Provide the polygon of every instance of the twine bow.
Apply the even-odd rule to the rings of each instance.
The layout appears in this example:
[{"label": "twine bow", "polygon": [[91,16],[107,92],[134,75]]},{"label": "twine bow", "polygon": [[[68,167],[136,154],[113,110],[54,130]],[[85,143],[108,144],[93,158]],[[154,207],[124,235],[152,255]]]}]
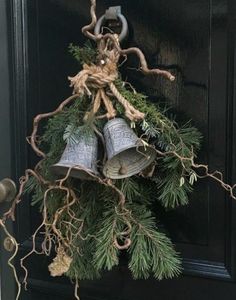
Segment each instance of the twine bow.
[{"label": "twine bow", "polygon": [[83,64],[83,70],[79,72],[76,76],[72,77],[68,77],[71,83],[70,86],[73,87],[73,93],[82,95],[86,94],[89,96],[93,96],[93,108],[89,114],[94,115],[98,112],[102,102],[103,102],[107,112],[105,115],[98,116],[97,118],[106,118],[110,119],[115,117],[117,112],[116,111],[111,100],[111,97],[117,99],[120,104],[124,107],[125,111],[125,116],[131,121],[136,121],[144,119],[144,114],[133,107],[121,94],[116,87],[114,83],[118,76],[117,64],[119,59],[120,55],[116,48],[112,46],[111,42],[109,39],[106,44],[100,43],[99,51],[100,57],[104,57],[104,59],[101,58],[98,65],[91,64],[91,65]]}]

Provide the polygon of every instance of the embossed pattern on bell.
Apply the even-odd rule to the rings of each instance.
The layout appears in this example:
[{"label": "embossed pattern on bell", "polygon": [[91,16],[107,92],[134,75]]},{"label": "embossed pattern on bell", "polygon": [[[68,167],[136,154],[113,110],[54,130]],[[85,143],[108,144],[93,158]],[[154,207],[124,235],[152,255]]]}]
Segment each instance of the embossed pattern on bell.
[{"label": "embossed pattern on bell", "polygon": [[144,146],[141,141],[135,133],[128,125],[125,120],[120,118],[116,118],[107,122],[103,130],[106,146],[107,155],[108,159],[103,169],[104,175],[109,178],[116,179],[128,177],[139,173],[148,166],[154,161],[156,157],[156,153],[155,149],[150,146]]},{"label": "embossed pattern on bell", "polygon": [[97,166],[97,161],[98,143],[97,138],[94,133],[89,135],[81,136],[77,141],[72,143],[68,143],[65,149],[59,162],[51,167],[52,171],[56,174],[61,175],[66,175],[69,168],[72,168],[70,172],[70,176],[82,179],[92,179],[88,172],[98,175]]},{"label": "embossed pattern on bell", "polygon": [[108,159],[109,159],[122,151],[134,146],[134,145],[138,143],[139,139],[133,131],[123,119],[119,118],[117,118],[110,120],[105,126],[103,132],[104,132],[104,136],[106,143],[106,147]]}]

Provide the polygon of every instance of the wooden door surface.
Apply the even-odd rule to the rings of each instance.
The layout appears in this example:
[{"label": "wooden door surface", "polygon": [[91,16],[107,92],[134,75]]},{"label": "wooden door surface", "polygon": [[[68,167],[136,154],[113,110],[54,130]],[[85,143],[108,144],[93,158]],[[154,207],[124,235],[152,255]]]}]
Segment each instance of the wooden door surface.
[{"label": "wooden door surface", "polygon": [[[138,46],[143,50],[151,67],[162,67],[172,71],[177,77],[175,83],[170,83],[163,79],[143,76],[138,72],[130,71],[138,62],[132,58],[123,66],[122,72],[124,77],[153,100],[164,99],[176,112],[187,120],[191,119],[204,135],[204,140],[199,160],[209,164],[211,170],[220,169],[229,183],[236,182],[236,142],[235,54],[236,6],[235,0],[135,0],[123,0],[117,1],[99,0],[97,9],[98,15],[102,15],[108,6],[121,5],[123,14],[128,18],[130,34],[125,46]],[[35,164],[36,158],[25,142],[25,137],[30,134],[32,127],[32,117],[38,113],[50,111],[72,92],[67,80],[67,75],[74,75],[78,70],[78,65],[68,53],[69,43],[82,44],[85,40],[81,33],[81,27],[89,22],[89,0],[1,0],[1,33],[2,44],[0,62],[2,92],[0,96],[1,106],[0,130],[2,139],[0,153],[0,170],[1,178],[10,176],[16,181],[23,173],[25,168]],[[105,274],[101,280],[81,282],[81,299],[108,300],[160,300],[236,299],[236,205],[220,187],[210,181],[200,180],[192,196],[189,206],[166,212],[160,209],[156,212],[182,255],[184,271],[181,276],[172,280],[132,280],[125,261],[113,271]],[[73,298],[73,288],[65,278],[55,279],[50,278],[47,268],[49,260],[43,256],[29,258],[27,265],[29,270],[28,291],[21,294],[21,300],[57,299],[68,300]],[[37,210],[30,205],[30,199],[25,199],[17,210],[17,222],[12,225],[20,246],[19,258],[32,248],[31,236],[40,220]],[[7,252],[1,248],[1,272],[2,300],[14,300],[14,284],[6,264]]]}]

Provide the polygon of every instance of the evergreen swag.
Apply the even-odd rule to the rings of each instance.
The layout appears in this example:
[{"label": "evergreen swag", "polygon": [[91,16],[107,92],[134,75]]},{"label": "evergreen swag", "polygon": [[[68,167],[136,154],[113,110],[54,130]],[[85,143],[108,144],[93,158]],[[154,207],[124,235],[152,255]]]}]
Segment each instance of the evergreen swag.
[{"label": "evergreen swag", "polygon": [[[163,233],[158,225],[153,207],[157,201],[166,209],[172,209],[188,203],[188,197],[194,183],[200,177],[210,177],[220,184],[235,200],[234,187],[224,183],[222,174],[217,171],[210,173],[207,165],[195,164],[195,158],[200,147],[201,135],[197,129],[191,126],[189,122],[181,126],[167,116],[167,111],[162,109],[157,103],[153,103],[144,95],[135,91],[133,87],[122,80],[116,71],[120,56],[134,53],[139,57],[143,73],[154,73],[163,75],[171,80],[175,78],[168,72],[157,69],[149,70],[141,50],[136,48],[121,49],[115,35],[110,33],[101,36],[95,36],[91,32],[96,23],[95,7],[97,1],[91,0],[91,12],[92,22],[81,30],[85,35],[97,42],[95,49],[90,42],[83,47],[70,45],[70,52],[84,69],[74,77],[70,78],[75,94],[64,101],[54,112],[38,115],[34,120],[33,132],[29,140],[34,151],[42,158],[33,170],[27,169],[20,181],[20,188],[11,208],[0,220],[0,225],[16,247],[14,253],[8,262],[14,273],[19,289],[16,299],[19,299],[21,286],[11,261],[17,255],[18,245],[5,226],[6,219],[15,219],[15,207],[21,200],[23,192],[31,195],[32,205],[39,205],[43,218],[42,222],[33,235],[33,249],[19,261],[25,273],[24,283],[26,287],[28,272],[24,264],[26,259],[32,254],[56,255],[49,266],[49,270],[52,276],[67,275],[75,284],[75,296],[78,300],[78,280],[99,278],[104,270],[110,270],[119,264],[121,253],[125,249],[129,267],[134,279],[153,277],[159,280],[176,276],[181,272],[181,261],[169,238]],[[94,175],[92,181],[81,180],[70,177],[70,169],[64,178],[58,179],[52,172],[50,167],[59,161],[66,145],[76,143],[80,137],[90,136],[95,132],[99,137],[108,117],[115,116],[114,112],[120,117],[126,119],[144,145],[151,145],[155,148],[157,155],[155,162],[140,174],[125,179],[113,180]],[[38,138],[37,131],[40,120],[49,118],[42,136]],[[36,249],[35,238],[39,235],[43,235],[42,252]],[[99,80],[105,73],[108,86]],[[103,99],[106,110],[99,105]],[[86,85],[90,73],[90,87]],[[97,111],[105,117],[96,117]],[[92,76],[98,80],[91,83]],[[106,52],[106,62],[102,56]],[[102,167],[101,159],[97,167]],[[99,93],[104,95],[99,99]]]},{"label": "evergreen swag", "polygon": [[[73,188],[79,199],[71,208],[74,213],[75,220],[70,220],[66,209],[60,216],[61,234],[66,234],[67,226],[61,226],[70,222],[72,239],[71,250],[72,261],[66,275],[73,279],[91,279],[98,278],[103,270],[110,270],[119,263],[120,250],[114,246],[114,235],[122,240],[121,232],[127,229],[127,221],[131,227],[130,238],[132,242],[128,250],[129,262],[129,268],[134,278],[147,278],[151,275],[160,280],[164,278],[171,278],[180,273],[181,267],[180,259],[168,237],[158,228],[155,215],[152,211],[152,206],[155,201],[159,201],[166,209],[188,204],[188,193],[192,191],[192,186],[197,177],[189,162],[184,163],[178,158],[171,154],[168,156],[158,157],[156,169],[151,177],[134,176],[130,178],[114,181],[115,186],[120,189],[126,198],[125,209],[125,216],[119,210],[119,199],[112,189],[93,181],[78,182],[78,180],[69,179],[67,184]],[[144,135],[147,141],[166,153],[173,148],[180,156],[192,158],[200,147],[201,135],[198,130],[188,123],[180,128],[174,121],[170,120],[156,103],[152,103],[142,94],[129,89],[122,80],[118,79],[115,84],[121,94],[135,107],[145,113],[145,121],[137,122],[134,129],[139,136]],[[50,170],[50,166],[54,164],[59,160],[67,142],[76,142],[81,134],[84,135],[91,130],[90,124],[84,124],[83,117],[86,112],[90,110],[90,101],[85,97],[80,97],[72,105],[50,119],[39,142],[41,147],[47,154],[46,158],[41,166],[40,174],[49,181],[56,180]],[[43,202],[46,187],[42,186],[35,177],[31,177],[26,186],[25,192],[32,192],[32,205],[40,204],[42,210],[46,207],[48,220],[53,220],[55,214],[63,205],[65,196],[63,192],[57,190],[50,192],[46,203]],[[96,52],[91,45],[87,44],[82,48],[70,44],[70,51],[80,64],[95,62],[96,58]],[[103,128],[105,121],[97,119],[93,122],[99,129]],[[115,104],[120,117],[124,115],[123,107],[119,104]],[[77,234],[82,223],[81,233]]]}]

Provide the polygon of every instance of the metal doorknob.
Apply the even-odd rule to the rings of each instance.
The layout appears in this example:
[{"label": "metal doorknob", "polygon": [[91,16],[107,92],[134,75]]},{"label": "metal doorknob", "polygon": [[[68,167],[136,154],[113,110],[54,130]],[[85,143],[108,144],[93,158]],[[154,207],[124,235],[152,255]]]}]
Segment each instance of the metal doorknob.
[{"label": "metal doorknob", "polygon": [[6,178],[0,181],[0,203],[5,202],[10,202],[15,198],[17,190],[16,187],[15,182],[8,178]]}]

